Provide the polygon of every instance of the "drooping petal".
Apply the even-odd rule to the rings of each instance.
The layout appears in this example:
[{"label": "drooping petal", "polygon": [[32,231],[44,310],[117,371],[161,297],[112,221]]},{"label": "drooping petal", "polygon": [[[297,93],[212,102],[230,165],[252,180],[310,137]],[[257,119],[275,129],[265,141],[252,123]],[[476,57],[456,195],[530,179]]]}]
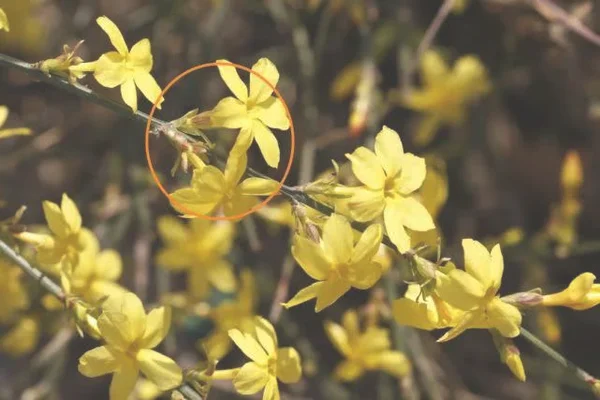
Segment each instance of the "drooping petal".
[{"label": "drooping petal", "polygon": [[249,122],[246,106],[243,102],[233,97],[224,97],[210,112],[211,127],[220,127],[232,129],[242,128],[248,124]]},{"label": "drooping petal", "polygon": [[82,219],[78,209],[76,205],[73,201],[67,194],[63,194],[61,202],[61,208],[64,218],[65,222],[69,228],[70,232],[76,233],[81,229],[82,223]]},{"label": "drooping petal", "polygon": [[338,324],[326,320],[325,325],[325,331],[329,339],[337,350],[344,356],[348,356],[351,354],[352,350],[349,340],[348,334],[344,328]]},{"label": "drooping petal", "polygon": [[88,351],[81,356],[79,360],[78,371],[83,375],[90,378],[101,376],[115,371],[119,366],[116,358],[114,352],[110,350],[107,346],[100,346]]},{"label": "drooping petal", "polygon": [[389,177],[394,177],[402,169],[402,161],[404,152],[402,143],[397,132],[385,126],[381,130],[377,135],[375,141],[375,152],[380,161],[383,168],[388,178]]},{"label": "drooping petal", "polygon": [[95,261],[96,265],[96,272],[95,270],[97,276],[110,281],[115,281],[119,279],[121,275],[122,271],[122,262],[120,254],[114,250],[104,250],[98,254]]},{"label": "drooping petal", "polygon": [[329,272],[331,264],[325,256],[321,247],[313,241],[301,236],[296,235],[294,239],[294,243],[292,247],[292,255],[306,273],[312,278],[316,280],[325,280]]},{"label": "drooping petal", "polygon": [[485,289],[478,280],[466,272],[458,269],[454,269],[446,275],[440,275],[436,281],[436,289],[440,297],[451,305],[465,311],[467,311],[477,306],[485,294]]},{"label": "drooping petal", "polygon": [[399,201],[393,200],[387,200],[384,211],[384,222],[386,230],[390,239],[400,252],[403,253],[410,249],[410,239],[403,225],[403,216]]},{"label": "drooping petal", "polygon": [[276,333],[272,324],[264,318],[257,316],[254,321],[255,321],[255,325],[256,333],[258,340],[261,345],[266,351],[268,355],[275,354],[278,344]]},{"label": "drooping petal", "polygon": [[350,224],[346,218],[338,214],[332,214],[325,223],[323,229],[323,235],[322,244],[325,255],[332,263],[342,264],[350,261],[353,249],[353,232]]},{"label": "drooping petal", "polygon": [[315,307],[315,312],[319,312],[332,304],[347,292],[351,288],[350,283],[344,280],[337,278],[331,278],[323,282],[323,285],[319,289],[317,295],[317,301]]},{"label": "drooping petal", "polygon": [[324,285],[324,281],[320,281],[322,282],[317,282],[309,286],[304,288],[297,292],[295,296],[287,302],[282,304],[286,308],[290,308],[308,301],[316,297],[320,291],[320,288]]},{"label": "drooping petal", "polygon": [[112,380],[110,385],[109,396],[110,400],[127,400],[133,391],[138,378],[139,372],[137,368],[131,363],[127,363],[127,366],[123,366],[113,374]]},{"label": "drooping petal", "polygon": [[[435,229],[435,225],[431,216],[425,207],[417,200],[413,197],[402,197],[391,201],[393,207],[397,207],[398,211],[401,216],[401,224],[411,229],[417,231],[426,231]],[[389,201],[386,207],[390,207],[390,203]]]},{"label": "drooping petal", "polygon": [[[141,74],[135,74],[134,79],[135,84],[140,90],[146,99],[152,103],[156,103],[161,93],[161,89],[152,75],[148,73]],[[157,105],[157,109],[161,109],[161,105],[165,98],[161,97]]]},{"label": "drooping petal", "polygon": [[479,281],[483,287],[488,288],[492,286],[492,273],[490,264],[491,260],[490,254],[486,248],[479,242],[472,239],[462,239],[462,245],[464,253],[465,269],[468,273]]},{"label": "drooping petal", "polygon": [[171,324],[171,309],[168,307],[159,307],[150,311],[147,316],[146,323],[146,328],[140,342],[140,347],[151,349],[157,346],[167,335]]},{"label": "drooping petal", "polygon": [[254,120],[252,123],[252,130],[253,136],[267,164],[273,168],[277,168],[280,160],[280,150],[278,141],[272,131],[260,121]]},{"label": "drooping petal", "polygon": [[277,85],[279,78],[279,73],[275,65],[267,58],[261,58],[252,66],[252,71],[256,73],[250,73],[250,80],[249,101],[256,103],[261,103],[268,99],[273,92],[273,89],[261,78],[263,78],[270,83],[273,88]]},{"label": "drooping petal", "polygon": [[140,369],[147,378],[159,387],[163,391],[175,388],[181,384],[183,376],[181,368],[177,365],[175,361],[164,355],[153,350],[143,349],[137,353],[136,358],[139,364]]},{"label": "drooping petal", "polygon": [[137,93],[134,79],[128,79],[120,86],[121,94],[123,100],[134,112],[137,111]]},{"label": "drooping petal", "polygon": [[52,232],[54,234],[60,238],[64,238],[68,235],[69,231],[68,226],[65,221],[61,210],[58,205],[52,202],[48,201],[44,201],[42,204],[45,218],[47,222],[48,226]]},{"label": "drooping petal", "polygon": [[[246,86],[241,79],[235,67],[231,65],[218,65],[218,69],[221,77],[227,86],[236,97],[243,102],[246,102],[248,98],[248,90]],[[221,59],[216,61],[219,63],[227,63],[231,64],[230,62],[224,59]]]},{"label": "drooping petal", "polygon": [[241,394],[246,395],[250,395],[258,392],[265,387],[270,378],[267,368],[254,362],[248,362],[241,367],[233,380],[234,388]]},{"label": "drooping petal", "polygon": [[230,293],[235,291],[237,287],[237,282],[231,264],[223,259],[214,262],[210,266],[204,273],[206,273],[208,281],[218,290],[222,292]]},{"label": "drooping petal", "polygon": [[124,56],[128,54],[128,49],[125,41],[121,32],[117,26],[109,18],[105,16],[101,16],[96,19],[97,23],[108,36],[111,42],[115,48],[120,54]]},{"label": "drooping petal", "polygon": [[350,360],[346,360],[338,364],[334,372],[334,376],[339,380],[347,382],[354,381],[364,373],[364,369],[358,362]]},{"label": "drooping petal", "polygon": [[381,224],[371,224],[361,235],[352,252],[351,261],[352,264],[361,264],[370,261],[378,251],[383,237],[383,228]]},{"label": "drooping petal", "polygon": [[300,379],[302,373],[300,356],[294,348],[290,347],[277,349],[277,378],[284,383],[288,384],[298,382]]},{"label": "drooping petal", "polygon": [[277,97],[269,97],[266,101],[262,102],[251,109],[251,115],[257,118],[268,127],[281,130],[286,130],[290,128],[290,121],[283,103]]},{"label": "drooping petal", "polygon": [[266,383],[264,391],[262,400],[280,400],[280,396],[279,391],[277,380],[274,376],[270,376],[268,382]]},{"label": "drooping petal", "polygon": [[243,332],[237,329],[233,329],[228,331],[229,336],[242,352],[253,361],[258,364],[266,366],[267,365],[268,357],[267,353],[265,351],[253,336]]},{"label": "drooping petal", "polygon": [[[142,39],[132,46],[128,59],[130,66],[134,68],[137,74],[146,74],[150,72],[152,68],[153,64],[153,58],[151,52],[151,45],[149,39]],[[156,96],[154,99],[148,99],[152,102],[156,100]]]},{"label": "drooping petal", "polygon": [[426,167],[424,158],[418,157],[410,153],[405,153],[401,159],[401,173],[395,184],[395,186],[401,195],[407,195],[412,193],[421,187],[426,177]]},{"label": "drooping petal", "polygon": [[385,174],[380,162],[375,153],[364,147],[359,147],[351,154],[346,154],[346,156],[351,162],[352,170],[355,176],[364,184],[371,189],[383,189],[385,182]]}]

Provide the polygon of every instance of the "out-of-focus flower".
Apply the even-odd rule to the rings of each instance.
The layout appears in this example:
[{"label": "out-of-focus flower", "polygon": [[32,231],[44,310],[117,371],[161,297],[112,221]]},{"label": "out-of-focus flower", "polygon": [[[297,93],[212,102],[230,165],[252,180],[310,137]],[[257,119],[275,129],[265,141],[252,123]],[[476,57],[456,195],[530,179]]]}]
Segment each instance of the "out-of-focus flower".
[{"label": "out-of-focus flower", "polygon": [[0,30],[3,30],[9,33],[10,29],[8,18],[6,14],[2,8],[0,8]]},{"label": "out-of-focus flower", "polygon": [[376,326],[367,326],[365,330],[361,332],[357,313],[353,309],[344,313],[341,325],[329,321],[325,321],[325,330],[330,340],[345,359],[336,368],[334,374],[337,379],[344,381],[352,381],[357,379],[367,371],[372,370],[382,370],[396,377],[403,377],[411,371],[411,364],[405,355],[398,351],[392,350],[391,342],[389,338],[389,330]]},{"label": "out-of-focus flower", "polygon": [[171,319],[170,310],[163,307],[152,310],[147,316],[139,299],[134,293],[126,293],[122,295],[111,296],[103,304],[102,313],[98,320],[98,327],[102,338],[106,344],[86,352],[79,360],[79,372],[88,377],[96,377],[111,373],[113,377],[110,387],[110,400],[126,400],[134,388],[140,371],[161,390],[169,390],[179,385],[182,380],[182,372],[179,366],[171,359],[151,349],[155,347],[164,339],[170,327]]},{"label": "out-of-focus flower", "polygon": [[454,0],[454,2],[452,8],[452,12],[456,14],[460,14],[464,12],[467,7],[468,7],[470,0]]},{"label": "out-of-focus flower", "polygon": [[[284,130],[290,129],[289,120],[284,106],[278,98],[272,95],[273,91],[269,85],[256,75],[251,72],[249,88],[242,81],[235,67],[220,64],[218,67],[221,77],[235,97],[227,97],[221,100],[211,112],[211,126],[236,129],[241,128],[232,151],[239,153],[247,151],[253,140],[255,140],[265,160],[270,167],[276,168],[280,160],[280,152],[279,145],[275,136],[269,128]],[[279,79],[279,73],[275,65],[268,58],[261,58],[253,65],[252,70],[263,77],[275,87]],[[231,63],[226,60],[218,60],[217,63]]]},{"label": "out-of-focus flower", "polygon": [[410,109],[426,114],[421,122],[414,140],[416,144],[424,146],[431,142],[440,127],[445,124],[458,125],[465,121],[469,106],[477,99],[491,90],[491,85],[485,67],[477,57],[472,55],[464,56],[457,60],[452,71],[438,52],[430,50],[423,55],[421,61],[421,75],[423,83],[423,88],[413,91],[399,101]]},{"label": "out-of-focus flower", "polygon": [[[7,137],[22,135],[31,135],[31,129],[22,127],[24,128],[16,128],[0,129],[0,139],[9,138]],[[8,117],[9,111],[6,106],[0,106],[0,128],[4,125]]]},{"label": "out-of-focus flower", "polygon": [[400,252],[406,252],[410,247],[410,238],[405,228],[418,231],[427,231],[435,228],[432,218],[426,209],[414,196],[414,192],[420,188],[425,180],[426,172],[425,160],[410,153],[404,153],[403,145],[397,133],[386,126],[377,134],[375,142],[375,152],[361,146],[351,154],[345,155],[352,162],[352,170],[356,176],[366,187],[358,187],[348,203],[349,210],[353,219],[363,222],[370,221],[382,215],[386,230],[391,240]]},{"label": "out-of-focus flower", "polygon": [[160,108],[164,98],[159,98],[161,90],[154,77],[150,74],[153,64],[150,41],[144,38],[138,42],[129,50],[120,30],[107,16],[100,16],[96,21],[108,36],[111,42],[117,51],[113,51],[103,54],[97,61],[75,65],[70,67],[73,73],[89,72],[93,71],[96,79],[101,85],[110,88],[120,86],[123,100],[133,111],[137,111],[137,87],[152,104],[158,101],[157,108]]},{"label": "out-of-focus flower", "polygon": [[454,326],[463,312],[447,303],[438,296],[435,292],[431,293],[425,293],[424,288],[417,284],[410,284],[403,298],[398,299],[393,302],[393,315],[397,323],[425,330],[431,330],[444,328]]},{"label": "out-of-focus flower", "polygon": [[470,328],[493,328],[499,331],[503,336],[512,338],[519,335],[522,316],[519,310],[514,305],[504,302],[497,294],[500,287],[504,268],[503,256],[499,245],[494,246],[491,253],[480,243],[471,239],[464,239],[462,243],[464,251],[465,271],[458,269],[453,269],[446,274],[438,274],[436,281],[436,290],[440,297],[449,304],[464,312],[453,327],[440,338],[440,342],[451,340]]},{"label": "out-of-focus flower", "polygon": [[567,288],[560,292],[546,295],[543,296],[542,305],[547,306],[562,306],[581,311],[586,310],[600,304],[600,284],[594,284],[596,278],[594,274],[587,272],[579,275],[571,282]]},{"label": "out-of-focus flower", "polygon": [[380,279],[382,272],[382,265],[372,260],[378,250],[382,239],[382,227],[377,224],[370,225],[363,233],[355,245],[353,231],[347,219],[334,213],[324,225],[321,243],[316,242],[296,234],[292,248],[292,254],[303,270],[317,282],[299,291],[294,297],[283,305],[287,308],[292,307],[310,300],[316,298],[315,312],[318,312],[332,304],[353,287],[360,289],[367,289],[371,287]]},{"label": "out-of-focus flower", "polygon": [[46,48],[48,27],[51,25],[42,20],[44,13],[39,12],[40,6],[44,4],[36,0],[5,0],[1,3],[4,14],[10,18],[10,27],[7,26],[5,30],[0,36],[0,51],[5,52],[15,52],[21,54],[25,54],[33,58]]},{"label": "out-of-focus flower", "polygon": [[29,301],[27,293],[21,282],[22,271],[17,267],[4,258],[0,257],[0,288],[0,293],[2,293],[3,299],[0,303],[0,323],[10,322],[18,313],[28,307]]},{"label": "out-of-focus flower", "polygon": [[39,339],[39,323],[35,318],[29,317],[23,317],[5,334],[0,339],[0,351],[14,357],[18,357],[31,352],[37,344]]}]

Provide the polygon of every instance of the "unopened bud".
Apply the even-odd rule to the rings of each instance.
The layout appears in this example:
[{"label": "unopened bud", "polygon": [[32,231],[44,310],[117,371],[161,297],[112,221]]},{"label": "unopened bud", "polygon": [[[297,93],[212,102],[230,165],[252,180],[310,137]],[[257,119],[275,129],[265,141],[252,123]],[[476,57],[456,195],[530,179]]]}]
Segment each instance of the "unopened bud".
[{"label": "unopened bud", "polygon": [[540,289],[536,289],[526,292],[521,292],[502,297],[501,300],[506,303],[511,304],[517,307],[525,308],[538,306],[542,303],[543,297]]}]

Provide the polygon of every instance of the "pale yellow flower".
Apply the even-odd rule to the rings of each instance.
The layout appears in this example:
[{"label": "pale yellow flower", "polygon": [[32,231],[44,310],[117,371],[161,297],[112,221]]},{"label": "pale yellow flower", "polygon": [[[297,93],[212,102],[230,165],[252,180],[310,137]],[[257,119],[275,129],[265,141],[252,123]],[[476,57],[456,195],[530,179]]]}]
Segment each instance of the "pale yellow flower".
[{"label": "pale yellow flower", "polygon": [[318,281],[300,291],[284,305],[286,309],[316,298],[315,312],[319,312],[336,301],[352,287],[363,290],[372,287],[380,279],[382,272],[382,266],[373,259],[379,248],[382,238],[382,228],[379,224],[370,225],[363,233],[355,244],[353,231],[347,219],[334,213],[324,224],[322,238],[319,244],[299,235],[295,235],[292,253],[297,262],[310,277]]},{"label": "pale yellow flower", "polygon": [[386,230],[391,240],[401,253],[410,249],[410,238],[404,227],[417,231],[427,231],[435,228],[432,218],[426,209],[415,197],[415,193],[423,184],[426,174],[425,160],[410,153],[404,153],[403,145],[397,133],[393,130],[384,126],[376,136],[374,152],[364,147],[360,147],[346,157],[351,161],[353,174],[366,186],[355,189],[354,195],[348,203],[348,208],[353,219],[362,222],[370,221],[383,215],[383,219]]},{"label": "pale yellow flower", "polygon": [[147,316],[139,299],[134,293],[126,293],[122,295],[111,296],[103,304],[102,314],[98,319],[98,328],[105,345],[93,349],[85,353],[79,360],[79,372],[88,377],[96,377],[111,373],[113,377],[110,387],[110,400],[126,400],[134,388],[140,371],[161,390],[171,390],[182,383],[182,372],[179,366],[171,359],[151,349],[157,346],[167,334],[170,327],[171,319],[170,309],[162,307],[152,310]]},{"label": "pale yellow flower", "polygon": [[594,284],[596,278],[594,274],[587,272],[581,274],[574,279],[567,288],[560,292],[542,296],[542,305],[549,306],[564,306],[579,311],[588,309],[600,304],[600,284]]},{"label": "pale yellow flower", "polygon": [[0,351],[14,357],[18,357],[29,353],[33,351],[38,342],[40,330],[39,322],[35,318],[29,317],[23,317],[5,334],[0,339]]},{"label": "pale yellow flower", "polygon": [[425,330],[430,330],[444,328],[454,326],[464,312],[453,307],[444,301],[435,293],[426,294],[421,286],[417,284],[410,284],[403,298],[397,299],[393,302],[393,315],[397,323]]},{"label": "pale yellow flower", "polygon": [[382,370],[396,377],[403,377],[411,371],[411,364],[403,353],[393,350],[389,336],[389,330],[375,326],[367,326],[365,330],[361,332],[357,313],[353,309],[344,313],[342,320],[342,326],[329,321],[325,322],[325,330],[330,340],[336,348],[345,358],[336,368],[334,374],[337,379],[344,381],[352,381],[357,379],[367,371],[374,370]]},{"label": "pale yellow flower", "polygon": [[0,287],[0,292],[4,298],[0,302],[0,323],[7,323],[17,316],[19,312],[27,308],[29,304],[29,299],[26,291],[21,281],[22,271],[3,257],[0,256]]},{"label": "pale yellow flower", "polygon": [[[245,152],[251,144],[255,140],[267,164],[275,169],[278,165],[280,160],[280,152],[279,145],[275,136],[269,128],[284,130],[290,129],[289,119],[282,103],[277,97],[272,96],[273,90],[264,81],[254,74],[250,74],[250,83],[248,88],[241,79],[235,67],[231,66],[219,65],[218,69],[223,80],[235,97],[227,97],[221,100],[211,112],[211,126],[218,127],[241,129],[234,146],[234,152]],[[252,70],[258,73],[275,87],[279,79],[279,73],[275,65],[268,58],[262,58],[253,65]],[[221,63],[230,63],[226,60],[217,60]]]}]

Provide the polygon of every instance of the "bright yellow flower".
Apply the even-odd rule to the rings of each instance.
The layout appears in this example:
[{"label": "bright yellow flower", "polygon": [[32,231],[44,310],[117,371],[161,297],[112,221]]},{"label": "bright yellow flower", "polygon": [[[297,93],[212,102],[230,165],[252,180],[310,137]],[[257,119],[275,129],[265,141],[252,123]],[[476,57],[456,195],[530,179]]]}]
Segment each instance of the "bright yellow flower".
[{"label": "bright yellow flower", "polygon": [[574,279],[565,290],[560,292],[543,296],[542,305],[549,306],[563,306],[579,311],[588,309],[600,304],[600,284],[594,284],[596,278],[594,274],[587,272],[581,274]]},{"label": "bright yellow flower", "polygon": [[[289,121],[284,106],[278,98],[272,95],[273,91],[264,81],[254,74],[250,74],[249,90],[241,79],[235,67],[219,65],[218,67],[221,77],[235,97],[227,97],[221,100],[211,112],[211,126],[236,129],[241,128],[234,147],[237,152],[245,152],[255,139],[265,160],[270,167],[276,168],[280,160],[280,150],[276,137],[269,128],[284,130],[290,129]],[[251,69],[261,75],[275,87],[279,79],[279,73],[275,65],[268,58],[260,58]],[[226,59],[217,62],[230,63]]]},{"label": "bright yellow flower", "polygon": [[[277,182],[275,181],[252,177],[239,183],[246,170],[247,162],[247,157],[245,153],[236,153],[232,151],[228,158],[224,172],[211,165],[194,170],[190,186],[175,191],[171,195],[174,200],[187,209],[199,214],[208,215],[215,211],[223,212],[225,216],[235,216],[247,211],[257,203],[256,195],[270,195],[277,187]],[[174,208],[178,207],[173,203]],[[185,213],[185,209],[180,211]]]},{"label": "bright yellow flower", "polygon": [[501,284],[504,266],[503,258],[499,244],[494,246],[491,253],[480,243],[471,239],[464,239],[462,243],[464,251],[465,270],[454,269],[445,274],[439,274],[436,283],[436,291],[442,299],[454,307],[466,312],[456,321],[456,325],[442,336],[438,341],[446,341],[454,338],[470,328],[495,328],[505,337],[515,337],[519,335],[522,316],[519,310],[514,306],[503,301],[497,294]]},{"label": "bright yellow flower", "polygon": [[47,223],[52,235],[41,234],[26,232],[15,235],[18,238],[24,241],[35,245],[37,252],[37,261],[44,266],[50,266],[62,262],[64,268],[68,271],[79,262],[79,257],[80,253],[97,242],[92,232],[82,227],[82,219],[76,204],[69,198],[67,194],[63,194],[60,207],[55,203],[48,201],[43,201],[43,210]]},{"label": "bright yellow flower", "polygon": [[295,349],[290,347],[278,348],[277,336],[273,327],[268,321],[261,317],[255,317],[255,324],[256,331],[255,336],[236,329],[229,331],[230,338],[251,361],[246,363],[240,368],[233,370],[215,372],[214,379],[221,379],[233,373],[233,384],[238,393],[245,395],[254,394],[264,389],[263,400],[279,400],[280,398],[277,379],[286,384],[298,382],[302,373],[299,353]]},{"label": "bright yellow flower", "polygon": [[7,32],[11,31],[10,30],[8,18],[6,14],[2,8],[0,8],[0,30],[4,30]]},{"label": "bright yellow flower", "polygon": [[334,374],[337,379],[344,381],[352,381],[357,379],[369,370],[381,370],[397,377],[405,376],[411,370],[411,364],[405,355],[401,352],[392,350],[388,330],[377,326],[367,326],[365,330],[361,332],[357,313],[353,309],[345,312],[342,318],[343,326],[329,321],[325,321],[325,330],[330,340],[336,348],[345,358],[336,368]]},{"label": "bright yellow flower", "polygon": [[[28,128],[11,128],[7,129],[0,129],[0,139],[8,138],[8,137],[20,135],[30,135],[32,131]],[[9,111],[6,106],[0,106],[0,128],[4,125],[8,117]]]},{"label": "bright yellow flower", "polygon": [[403,298],[398,299],[393,302],[393,315],[397,323],[402,325],[411,326],[419,329],[428,330],[439,329],[453,326],[463,313],[444,301],[435,293],[425,294],[420,284],[410,284]]},{"label": "bright yellow flower", "polygon": [[0,288],[3,298],[0,302],[0,323],[4,323],[8,322],[16,316],[18,312],[23,310],[29,306],[29,300],[26,291],[22,284],[21,279],[22,271],[17,267],[1,256],[0,258]]},{"label": "bright yellow flower", "polygon": [[0,352],[3,352],[11,356],[16,357],[29,353],[34,349],[38,342],[39,336],[39,324],[36,319],[29,317],[23,317],[4,335],[0,339]]},{"label": "bright yellow flower", "polygon": [[106,344],[86,352],[79,360],[79,370],[83,375],[91,378],[113,373],[113,377],[110,387],[110,400],[126,399],[133,390],[140,371],[161,390],[167,390],[172,389],[182,383],[182,372],[179,366],[171,359],[151,349],[157,346],[167,334],[170,327],[171,319],[170,309],[162,307],[152,310],[146,315],[142,303],[134,293],[126,293],[121,295],[111,296],[103,305],[102,315],[98,319],[98,328]]},{"label": "bright yellow flower", "polygon": [[210,310],[208,316],[214,324],[213,330],[210,336],[201,342],[207,350],[209,359],[214,360],[220,360],[231,350],[231,341],[228,334],[229,330],[233,329],[237,329],[245,333],[253,333],[255,328],[254,312],[256,307],[256,291],[254,277],[249,269],[241,272],[241,286],[235,299],[231,300],[225,300],[216,307]]},{"label": "bright yellow flower", "polygon": [[284,304],[287,309],[310,300],[316,297],[315,311],[319,312],[333,303],[353,287],[359,289],[367,289],[373,286],[380,278],[382,273],[382,265],[372,260],[379,249],[382,238],[382,228],[379,224],[370,225],[362,234],[355,245],[352,227],[347,219],[334,213],[324,224],[322,238],[319,244],[299,235],[295,235],[292,253],[297,262],[310,277],[319,281],[299,291],[291,300]]},{"label": "bright yellow flower", "polygon": [[[84,63],[71,67],[70,70],[82,72],[94,71],[94,76],[101,85],[110,88],[121,86],[121,95],[124,101],[133,111],[137,111],[137,87],[151,103],[155,103],[159,98],[161,90],[154,78],[150,73],[153,63],[150,41],[144,38],[138,42],[129,50],[120,30],[107,16],[100,16],[96,21],[108,36],[112,44],[117,51],[113,51],[103,54],[96,62]],[[161,97],[158,108],[164,99]]]},{"label": "bright yellow flower", "polygon": [[235,232],[235,227],[230,221],[219,221],[215,222],[198,218],[190,221],[187,226],[176,218],[171,216],[164,216],[158,220],[158,232],[165,245],[157,254],[156,261],[160,266],[173,271],[180,271],[184,270],[188,272],[188,292],[194,298],[203,300],[209,293],[211,285],[223,292],[232,292],[237,288],[232,266],[224,257],[230,252]]},{"label": "bright yellow flower", "polygon": [[398,134],[393,130],[384,126],[375,139],[375,152],[363,147],[359,147],[351,154],[345,155],[352,162],[352,170],[356,176],[366,187],[357,189],[355,194],[348,204],[352,218],[358,221],[365,222],[370,221],[382,215],[387,233],[400,252],[406,252],[410,247],[410,238],[404,227],[417,231],[427,231],[435,228],[432,218],[425,208],[414,196],[415,191],[419,189],[425,180],[426,168],[424,159],[409,153],[404,153],[403,146]]},{"label": "bright yellow flower", "polygon": [[491,87],[485,67],[477,57],[470,55],[464,56],[457,60],[452,71],[438,52],[431,50],[425,53],[421,60],[421,75],[423,82],[423,88],[412,92],[402,101],[405,106],[416,111],[426,113],[425,117],[421,123],[414,141],[420,145],[427,145],[434,137],[439,127],[444,124],[459,125],[465,121],[468,111],[468,107],[481,96],[489,92]]}]

